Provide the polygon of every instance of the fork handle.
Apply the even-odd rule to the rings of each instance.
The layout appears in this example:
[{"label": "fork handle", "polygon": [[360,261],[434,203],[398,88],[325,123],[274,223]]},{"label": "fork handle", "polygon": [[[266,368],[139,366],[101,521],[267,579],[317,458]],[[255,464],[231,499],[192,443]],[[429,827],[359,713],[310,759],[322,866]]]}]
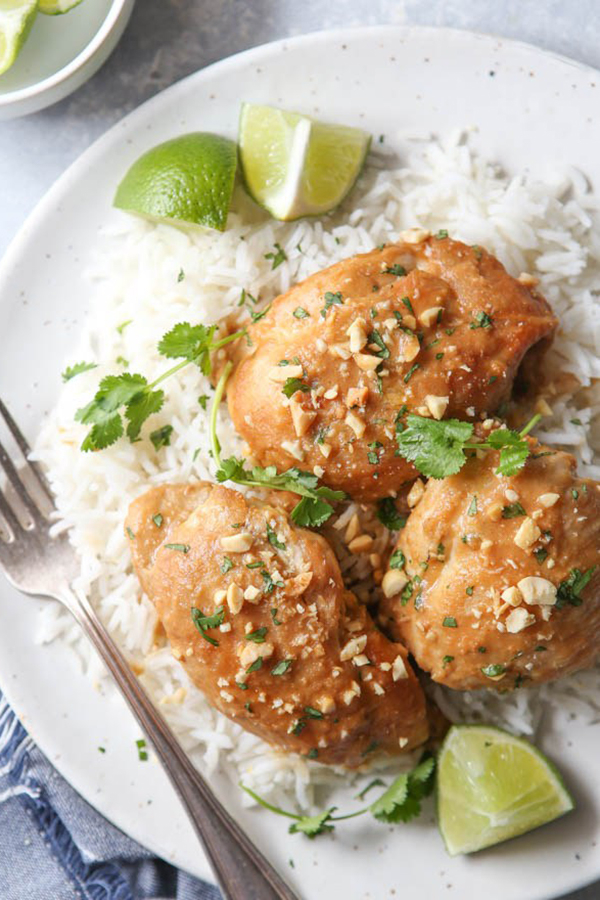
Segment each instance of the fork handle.
[{"label": "fork handle", "polygon": [[154,749],[182,802],[210,861],[225,900],[298,900],[297,896],[252,843],[217,799],[202,776],[191,763],[164,719],[154,706],[87,599],[66,588],[60,596],[95,647],[120,689],[123,696]]}]

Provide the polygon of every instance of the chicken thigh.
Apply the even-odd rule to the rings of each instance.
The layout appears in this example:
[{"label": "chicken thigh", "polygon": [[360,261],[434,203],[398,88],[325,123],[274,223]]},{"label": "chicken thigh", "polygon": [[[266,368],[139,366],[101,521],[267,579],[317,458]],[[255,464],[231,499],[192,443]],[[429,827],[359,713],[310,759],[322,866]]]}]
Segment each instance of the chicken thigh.
[{"label": "chicken thigh", "polygon": [[319,272],[276,299],[266,316],[252,329],[252,346],[242,348],[228,387],[228,403],[234,425],[261,466],[273,464],[281,470],[294,466],[320,472],[324,483],[362,501],[394,495],[400,486],[416,477],[414,466],[395,454],[395,427],[409,411],[439,419],[448,416],[474,420],[508,398],[520,363],[532,347],[543,348],[558,325],[545,299],[530,286],[510,276],[497,259],[479,247],[470,247],[440,234],[417,242],[391,245],[345,260]]},{"label": "chicken thigh", "polygon": [[550,681],[593,665],[600,651],[600,484],[576,476],[574,457],[540,445],[529,438],[531,453],[522,470],[512,477],[497,476],[498,454],[495,450],[469,460],[458,474],[440,481],[429,481],[399,540],[383,583],[386,594],[380,609],[380,624],[398,640],[403,640],[418,663],[434,680],[457,690],[491,687],[504,690],[527,684]]},{"label": "chicken thigh", "polygon": [[184,665],[190,677],[219,711],[280,749],[302,753],[320,761],[356,767],[376,753],[393,754],[423,744],[428,734],[424,696],[403,647],[389,641],[374,625],[365,607],[344,587],[338,563],[327,541],[316,533],[294,526],[283,506],[246,498],[240,493],[221,486],[200,483],[193,485],[167,485],[151,489],[132,503],[126,524],[136,572],[164,627],[174,655]]}]

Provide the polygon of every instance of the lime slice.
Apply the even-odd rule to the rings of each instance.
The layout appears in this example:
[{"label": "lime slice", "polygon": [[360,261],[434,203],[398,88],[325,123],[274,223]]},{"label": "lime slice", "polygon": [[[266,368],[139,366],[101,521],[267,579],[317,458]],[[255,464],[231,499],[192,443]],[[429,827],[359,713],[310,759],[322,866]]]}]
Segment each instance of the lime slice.
[{"label": "lime slice", "polygon": [[237,160],[237,150],[235,142],[213,134],[200,132],[185,135],[158,145],[139,158],[131,167],[118,187],[114,201],[115,207],[156,220],[169,220],[177,224],[192,223],[224,231],[233,191]]},{"label": "lime slice", "polygon": [[9,69],[15,61],[28,35],[37,13],[39,0],[0,0],[0,75]]},{"label": "lime slice", "polygon": [[64,14],[80,4],[83,0],[40,0],[39,8],[40,12],[49,15],[55,15]]},{"label": "lime slice", "polygon": [[322,123],[303,115],[271,107],[244,103],[241,111],[239,140],[241,163],[246,186],[253,199],[266,209],[277,219],[290,220],[305,216],[322,214],[336,207],[352,188],[363,166],[371,141],[370,135],[360,129]]},{"label": "lime slice", "polygon": [[520,835],[560,817],[574,808],[574,802],[555,767],[543,754],[527,741],[495,727],[466,725],[452,727],[445,738],[438,759],[437,791],[438,823],[449,854],[471,853]]}]

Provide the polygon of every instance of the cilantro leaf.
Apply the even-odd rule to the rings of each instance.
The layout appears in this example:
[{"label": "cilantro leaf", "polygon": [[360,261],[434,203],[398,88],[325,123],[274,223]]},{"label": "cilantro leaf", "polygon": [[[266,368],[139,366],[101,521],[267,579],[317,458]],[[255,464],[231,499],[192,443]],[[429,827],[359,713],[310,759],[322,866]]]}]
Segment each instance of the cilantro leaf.
[{"label": "cilantro leaf", "polygon": [[104,449],[114,443],[123,433],[123,424],[118,410],[122,406],[131,404],[143,391],[147,384],[146,379],[140,375],[127,373],[117,376],[107,376],[101,380],[99,387],[93,400],[86,406],[77,410],[75,417],[76,421],[93,426],[83,442],[81,449],[85,451]]},{"label": "cilantro leaf", "polygon": [[310,498],[304,497],[294,508],[291,514],[291,517],[295,524],[305,527],[318,527],[326,522],[330,517],[334,510],[329,503],[318,498]]},{"label": "cilantro leaf", "polygon": [[71,366],[67,366],[61,375],[63,382],[67,382],[79,374],[96,368],[98,364],[84,362],[82,361]]},{"label": "cilantro leaf", "polygon": [[154,448],[158,451],[161,447],[170,445],[170,438],[173,431],[173,425],[168,424],[151,432],[149,436]]},{"label": "cilantro leaf", "polygon": [[214,646],[219,646],[219,642],[206,633],[208,630],[216,628],[223,624],[225,614],[223,606],[219,606],[215,610],[214,614],[209,616],[204,615],[200,609],[191,606],[191,615],[193,623],[205,640]]},{"label": "cilantro leaf", "polygon": [[325,304],[321,310],[321,315],[324,319],[328,310],[334,305],[343,305],[343,299],[342,295],[339,291],[334,293],[327,291],[324,295]]},{"label": "cilantro leaf", "polygon": [[396,434],[399,455],[413,463],[422,474],[438,479],[457,473],[462,467],[465,461],[463,450],[464,445],[473,434],[473,425],[454,419],[438,421],[410,414],[407,418],[407,427]]},{"label": "cilantro leaf", "polygon": [[288,258],[286,253],[280,245],[279,243],[275,243],[274,245],[276,252],[270,252],[263,255],[266,260],[271,260],[272,264],[271,269],[274,270],[280,266],[283,262],[287,261]]},{"label": "cilantro leaf", "polygon": [[394,531],[402,529],[406,525],[407,517],[400,514],[392,497],[387,497],[379,501],[377,508],[377,517],[382,524],[389,529]]},{"label": "cilantro leaf", "polygon": [[305,834],[308,838],[312,839],[320,834],[333,831],[335,826],[329,823],[333,812],[335,811],[336,807],[332,807],[313,816],[302,816],[296,821],[289,826],[289,834],[300,833]]},{"label": "cilantro leaf", "polygon": [[413,770],[407,773],[402,773],[369,808],[373,816],[379,821],[387,823],[407,822],[420,814],[421,810],[421,800],[430,794],[433,788],[433,777],[435,766],[435,759],[431,756],[425,756]]},{"label": "cilantro leaf", "polygon": [[597,566],[592,566],[586,572],[582,573],[580,569],[576,568],[571,569],[568,577],[559,584],[557,592],[557,607],[561,608],[567,604],[574,606],[579,606],[583,601],[581,594],[590,581],[593,576]]},{"label": "cilantro leaf", "polygon": [[281,550],[286,551],[286,544],[279,540],[275,531],[270,525],[268,521],[266,524],[267,538],[269,543],[274,547]]},{"label": "cilantro leaf", "polygon": [[287,398],[291,398],[296,391],[309,392],[310,390],[309,386],[300,378],[294,377],[286,378],[282,391]]},{"label": "cilantro leaf", "polygon": [[118,412],[106,417],[101,423],[94,424],[91,430],[85,438],[81,445],[81,450],[85,452],[101,450],[115,443],[122,435],[124,430],[121,418]]},{"label": "cilantro leaf", "polygon": [[518,433],[506,428],[500,428],[490,433],[486,442],[492,449],[500,449],[500,459],[496,473],[509,476],[513,475],[523,466],[529,454],[529,446],[526,440]]},{"label": "cilantro leaf", "polygon": [[212,347],[212,339],[216,330],[216,325],[208,327],[201,324],[193,326],[186,322],[182,322],[177,324],[163,336],[158,345],[159,352],[165,357],[174,359],[182,358],[197,365],[205,375],[210,374],[210,351]]},{"label": "cilantro leaf", "polygon": [[[164,392],[161,390],[149,392],[145,391],[138,394],[125,406],[125,416],[128,422],[126,433],[132,443],[139,437],[139,435],[143,424],[150,415],[157,412],[162,408],[164,401]],[[154,446],[158,449],[154,439],[151,438]],[[156,435],[157,431],[152,434]]]}]

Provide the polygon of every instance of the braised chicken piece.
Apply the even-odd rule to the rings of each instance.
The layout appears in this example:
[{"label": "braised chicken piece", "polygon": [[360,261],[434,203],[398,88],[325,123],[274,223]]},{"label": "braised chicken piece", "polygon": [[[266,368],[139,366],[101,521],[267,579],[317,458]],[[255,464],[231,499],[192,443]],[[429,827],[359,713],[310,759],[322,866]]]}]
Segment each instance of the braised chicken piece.
[{"label": "braised chicken piece", "polygon": [[316,274],[276,299],[268,313],[252,330],[252,346],[238,349],[241,355],[228,386],[228,403],[234,424],[260,465],[274,464],[280,471],[295,466],[321,473],[323,483],[363,501],[393,495],[402,483],[416,478],[414,466],[395,454],[395,427],[408,411],[438,419],[451,416],[473,420],[494,410],[509,397],[519,365],[531,348],[542,349],[553,335],[557,322],[545,300],[524,276],[523,283],[509,275],[497,259],[478,246],[470,247],[447,237],[443,232],[428,238],[414,231],[406,237],[419,242],[392,245],[342,261]]},{"label": "braised chicken piece", "polygon": [[190,677],[219,711],[282,750],[298,752],[327,763],[357,767],[374,753],[395,754],[423,743],[428,735],[424,696],[402,646],[392,643],[376,629],[367,611],[344,586],[337,561],[327,541],[311,531],[294,526],[283,506],[249,499],[225,487],[201,483],[193,485],[168,485],[152,489],[132,503],[126,524],[136,572],[166,631],[174,655],[185,667]]},{"label": "braised chicken piece", "polygon": [[491,687],[503,691],[524,684],[546,682],[593,665],[600,652],[600,484],[577,477],[573,456],[547,448],[530,439],[531,454],[520,472],[511,478],[495,475],[499,457],[495,450],[468,461],[458,474],[440,481],[429,480],[401,536],[382,585],[385,596],[380,609],[380,623],[397,640],[403,640],[421,668],[429,672],[434,680],[457,690]]}]

